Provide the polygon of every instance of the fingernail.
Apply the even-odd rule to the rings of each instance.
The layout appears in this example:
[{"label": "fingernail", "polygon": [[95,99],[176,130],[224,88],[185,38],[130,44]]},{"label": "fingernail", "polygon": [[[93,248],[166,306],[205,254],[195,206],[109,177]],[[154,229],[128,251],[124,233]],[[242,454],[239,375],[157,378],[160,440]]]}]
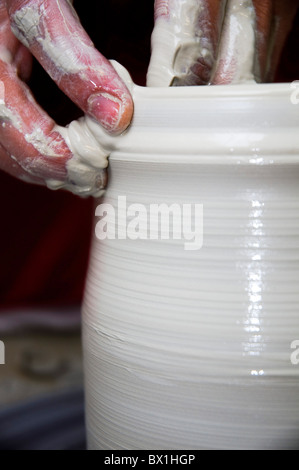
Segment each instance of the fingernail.
[{"label": "fingernail", "polygon": [[109,93],[98,93],[100,94],[92,95],[88,100],[88,104],[89,114],[93,117],[102,125],[104,129],[110,133],[115,133],[119,131],[118,127],[121,116],[122,104],[118,98],[108,94]]}]

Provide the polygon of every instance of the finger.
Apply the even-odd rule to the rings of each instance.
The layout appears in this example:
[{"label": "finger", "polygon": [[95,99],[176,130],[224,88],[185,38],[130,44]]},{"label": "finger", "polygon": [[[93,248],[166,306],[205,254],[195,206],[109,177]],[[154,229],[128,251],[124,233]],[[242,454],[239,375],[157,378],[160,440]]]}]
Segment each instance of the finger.
[{"label": "finger", "polygon": [[257,0],[229,0],[224,23],[218,58],[212,83],[217,84],[239,83],[243,81],[254,80],[260,82],[273,81],[283,48],[293,23],[299,4],[298,0],[265,0],[261,2]]},{"label": "finger", "polygon": [[126,86],[110,63],[96,50],[87,34],[82,27],[76,14],[70,3],[66,0],[7,0],[6,2],[13,31],[20,41],[27,46],[57,84],[83,111],[99,121],[108,132],[116,134],[125,130],[130,123],[133,112],[133,102],[130,94]]},{"label": "finger", "polygon": [[0,144],[0,169],[14,177],[24,181],[36,184],[44,185],[44,181],[37,177],[31,175],[29,176],[27,172],[23,170],[23,168],[19,165],[17,161],[13,159],[6,149]]},{"label": "finger", "polygon": [[15,56],[19,48],[20,44],[16,37],[12,34],[4,0],[0,0],[0,59],[8,64],[12,64]]},{"label": "finger", "polygon": [[[24,142],[25,136],[32,131],[34,121],[38,115],[37,122],[41,121],[38,111],[38,107],[33,113],[34,103],[33,99],[28,100],[29,92],[27,88],[18,80],[17,75],[18,70],[22,71],[24,60],[28,59],[29,51],[25,52],[23,47],[12,33],[10,27],[9,20],[4,2],[0,1],[0,76],[2,80],[0,80],[0,140],[4,145],[0,144],[0,168],[14,176],[37,183],[42,183],[44,175],[32,174],[34,173],[22,167],[25,156],[34,159],[38,154],[34,148],[29,148],[28,142]],[[22,119],[22,113],[26,110],[27,115]],[[46,177],[48,174],[48,170],[44,172]],[[28,73],[30,66],[26,65]],[[20,156],[20,164],[18,161],[18,156]]]},{"label": "finger", "polygon": [[29,90],[26,85],[21,82],[16,75],[14,67],[0,61],[1,92],[0,101],[0,142],[14,162],[18,164],[29,177],[38,178],[43,180],[52,179],[64,180],[67,178],[66,163],[72,156],[71,152],[60,133],[55,130],[55,122],[38,106],[32,97]]},{"label": "finger", "polygon": [[216,57],[227,0],[155,0],[155,26],[152,36],[152,55],[148,71],[147,82],[148,86],[191,85],[209,84]]},{"label": "finger", "polygon": [[27,86],[16,76],[14,67],[0,60],[0,104],[0,139],[2,152],[0,156],[0,167],[13,175],[30,182],[44,184],[54,189],[65,188],[76,194],[99,196],[102,192],[106,182],[105,166],[107,166],[106,162],[100,154],[97,147],[93,148],[92,138],[90,136],[88,150],[93,155],[97,155],[97,160],[90,163],[76,153],[72,153],[62,134],[65,129],[56,126],[54,121],[40,108],[34,100]]},{"label": "finger", "polygon": [[254,71],[256,56],[256,31],[255,12],[251,0],[228,0],[220,43],[217,60],[213,74],[212,81],[213,84],[231,84],[244,82],[254,80]]},{"label": "finger", "polygon": [[0,140],[1,144],[0,167],[11,174],[28,182],[44,184],[53,189],[63,188],[80,195],[91,195],[97,197],[101,195],[106,184],[106,170],[107,162],[97,145],[93,143],[92,136],[87,136],[89,145],[85,152],[91,155],[92,162],[88,157],[71,151],[63,136],[67,134],[67,129],[61,128],[40,108],[34,100],[28,88],[16,75],[13,67],[0,60],[0,105]]},{"label": "finger", "polygon": [[31,54],[17,39],[11,31],[10,24],[4,0],[0,0],[0,57],[5,63],[14,65],[16,69],[16,73],[24,80],[28,79],[31,73],[32,63],[32,58]]}]

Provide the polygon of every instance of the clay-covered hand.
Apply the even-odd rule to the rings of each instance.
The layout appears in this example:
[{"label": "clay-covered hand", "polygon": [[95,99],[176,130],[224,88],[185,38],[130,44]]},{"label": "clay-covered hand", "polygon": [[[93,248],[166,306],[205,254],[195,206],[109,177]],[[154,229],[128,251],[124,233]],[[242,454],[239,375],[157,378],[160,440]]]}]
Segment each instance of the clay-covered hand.
[{"label": "clay-covered hand", "polygon": [[[35,101],[29,89],[23,80],[29,76],[31,65],[31,53],[35,56],[58,86],[87,114],[96,120],[111,134],[120,134],[130,123],[133,111],[133,103],[129,91],[110,63],[96,50],[82,26],[69,0],[0,0],[0,168],[16,177],[35,183],[44,184],[50,181],[53,187],[66,186],[74,192],[81,192],[75,185],[80,183],[80,174],[76,183],[73,168],[71,177],[68,173],[68,166],[74,156],[63,136],[63,132]],[[83,180],[83,193],[90,194],[96,193],[105,182],[105,172],[99,171],[89,186],[96,184],[98,188],[88,187],[90,183]],[[84,169],[78,165],[78,172],[84,173]]]},{"label": "clay-covered hand", "polygon": [[261,82],[272,81],[279,61],[282,50],[299,6],[299,0],[163,0],[155,0],[155,27],[152,38],[153,51],[148,74],[148,86],[224,84],[239,83],[250,80]]}]

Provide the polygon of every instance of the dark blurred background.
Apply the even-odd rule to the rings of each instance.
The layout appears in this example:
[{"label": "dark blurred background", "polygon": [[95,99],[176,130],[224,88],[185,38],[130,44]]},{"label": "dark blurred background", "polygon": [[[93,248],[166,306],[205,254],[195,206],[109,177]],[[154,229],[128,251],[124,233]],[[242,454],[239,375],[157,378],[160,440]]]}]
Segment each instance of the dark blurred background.
[{"label": "dark blurred background", "polygon": [[[6,365],[0,365],[0,448],[25,449],[51,448],[61,449],[85,448],[84,429],[82,356],[80,338],[80,310],[88,261],[93,218],[93,200],[80,198],[62,191],[54,192],[42,187],[26,184],[0,172],[1,227],[0,238],[0,338],[6,344]],[[75,0],[74,4],[83,24],[97,47],[107,58],[117,60],[129,70],[135,82],[140,85],[145,85],[146,71],[150,56],[150,38],[153,26],[153,0],[111,0],[107,2],[96,2]],[[30,85],[38,101],[60,125],[64,125],[83,114],[59,90],[35,61]],[[299,14],[283,53],[276,81],[292,81],[299,78]]]}]

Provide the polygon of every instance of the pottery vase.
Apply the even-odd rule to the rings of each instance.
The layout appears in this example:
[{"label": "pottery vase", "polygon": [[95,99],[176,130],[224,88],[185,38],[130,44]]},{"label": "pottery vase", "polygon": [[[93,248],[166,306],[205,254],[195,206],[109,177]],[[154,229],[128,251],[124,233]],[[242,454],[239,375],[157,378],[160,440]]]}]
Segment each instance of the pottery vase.
[{"label": "pottery vase", "polygon": [[299,441],[299,301],[299,106],[293,101],[291,84],[248,84],[233,86],[171,88],[166,89],[134,87],[135,114],[130,129],[116,140],[109,159],[109,184],[104,197],[96,202],[95,225],[83,310],[83,336],[85,371],[86,417],[89,449],[272,449],[296,447]]}]

